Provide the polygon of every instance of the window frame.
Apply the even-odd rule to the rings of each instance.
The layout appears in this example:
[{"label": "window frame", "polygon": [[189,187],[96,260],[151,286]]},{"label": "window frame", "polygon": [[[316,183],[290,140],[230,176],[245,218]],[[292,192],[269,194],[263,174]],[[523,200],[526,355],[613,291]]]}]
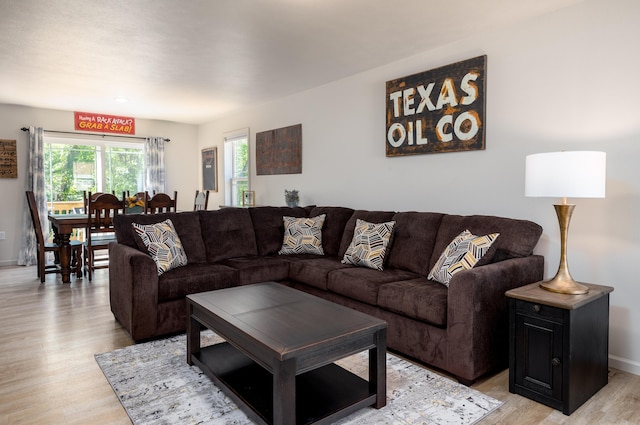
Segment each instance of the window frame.
[{"label": "window frame", "polygon": [[[241,195],[236,197],[237,185],[246,182],[247,190],[251,190],[250,168],[251,164],[251,149],[249,136],[250,136],[249,128],[246,128],[224,133],[224,153],[225,197],[225,204],[231,206],[243,206]],[[247,148],[246,177],[237,177],[236,163],[237,145],[238,141],[246,144]]]},{"label": "window frame", "polygon": [[[47,145],[55,144],[60,145],[68,145],[91,146],[96,147],[95,152],[95,177],[96,191],[100,192],[104,192],[107,185],[107,148],[127,148],[141,150],[143,168],[142,173],[143,187],[146,167],[145,155],[144,154],[145,147],[144,140],[136,141],[129,140],[125,141],[100,135],[93,138],[89,135],[75,136],[71,135],[67,136],[63,136],[45,135],[43,139],[45,154],[46,156]],[[53,204],[53,193],[55,192],[51,186],[51,178],[45,175],[45,193],[47,193],[47,204]],[[49,171],[51,171],[49,164],[45,164],[43,172],[49,167]],[[144,191],[139,186],[136,191]]]}]

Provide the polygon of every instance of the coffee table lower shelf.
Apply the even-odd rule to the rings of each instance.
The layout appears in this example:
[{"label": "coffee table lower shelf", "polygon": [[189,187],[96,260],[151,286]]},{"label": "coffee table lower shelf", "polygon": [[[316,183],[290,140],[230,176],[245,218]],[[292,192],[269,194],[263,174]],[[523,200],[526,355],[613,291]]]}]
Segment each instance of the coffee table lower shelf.
[{"label": "coffee table lower shelf", "polygon": [[[273,378],[272,374],[227,342],[201,348],[199,352],[192,355],[192,361],[213,380],[216,385],[256,422],[266,424],[273,424]],[[328,424],[350,413],[372,405],[376,402],[376,396],[370,391],[369,382],[333,363],[296,376],[296,424]]]}]

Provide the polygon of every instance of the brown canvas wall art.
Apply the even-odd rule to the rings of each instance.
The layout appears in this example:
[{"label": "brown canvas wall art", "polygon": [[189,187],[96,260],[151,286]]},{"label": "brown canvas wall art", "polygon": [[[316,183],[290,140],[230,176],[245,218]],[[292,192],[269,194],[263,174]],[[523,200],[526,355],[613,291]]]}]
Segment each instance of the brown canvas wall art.
[{"label": "brown canvas wall art", "polygon": [[257,175],[302,174],[302,125],[298,124],[292,126],[256,133],[256,169]]}]

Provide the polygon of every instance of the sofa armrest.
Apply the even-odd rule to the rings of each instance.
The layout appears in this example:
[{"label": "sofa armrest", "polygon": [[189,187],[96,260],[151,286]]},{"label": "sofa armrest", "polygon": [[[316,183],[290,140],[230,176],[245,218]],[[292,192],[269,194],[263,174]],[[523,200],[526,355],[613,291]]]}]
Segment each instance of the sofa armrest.
[{"label": "sofa armrest", "polygon": [[141,340],[155,335],[157,324],[158,282],[157,266],[153,260],[148,254],[127,245],[118,243],[110,243],[109,248],[109,285],[111,310],[118,321],[127,329],[134,340]]},{"label": "sofa armrest", "polygon": [[472,382],[483,374],[508,366],[508,301],[505,295],[507,290],[542,280],[544,269],[544,257],[537,255],[532,255],[527,257],[509,259],[460,272],[451,279],[448,292],[447,336],[448,369],[462,381]]}]

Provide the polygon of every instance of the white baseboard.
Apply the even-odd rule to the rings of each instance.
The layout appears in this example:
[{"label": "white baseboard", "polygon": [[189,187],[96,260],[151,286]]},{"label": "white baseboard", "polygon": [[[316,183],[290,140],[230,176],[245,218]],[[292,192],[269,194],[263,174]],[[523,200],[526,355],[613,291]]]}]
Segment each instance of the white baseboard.
[{"label": "white baseboard", "polygon": [[0,261],[0,266],[17,266],[17,259],[15,260],[6,260]]},{"label": "white baseboard", "polygon": [[640,362],[633,361],[629,359],[619,357],[611,355],[609,355],[609,366],[619,370],[631,373],[636,375],[640,375]]}]

